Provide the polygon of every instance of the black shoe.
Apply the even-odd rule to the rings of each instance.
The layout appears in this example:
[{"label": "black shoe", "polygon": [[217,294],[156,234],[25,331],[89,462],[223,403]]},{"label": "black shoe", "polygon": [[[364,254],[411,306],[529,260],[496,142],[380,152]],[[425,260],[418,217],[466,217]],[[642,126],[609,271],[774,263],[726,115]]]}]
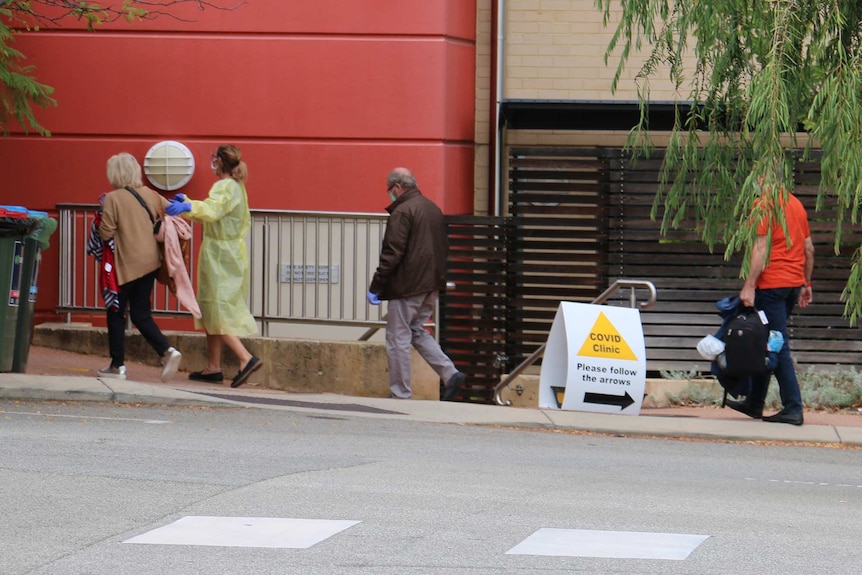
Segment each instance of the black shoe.
[{"label": "black shoe", "polygon": [[792,413],[782,410],[772,416],[764,417],[762,421],[770,422],[785,423],[800,426],[803,424],[803,415],[801,412],[797,413]]},{"label": "black shoe", "polygon": [[445,385],[442,398],[443,401],[453,401],[466,380],[466,375],[460,372],[456,372]]},{"label": "black shoe", "polygon": [[262,362],[258,357],[253,356],[246,365],[233,379],[231,385],[232,388],[236,388],[244,384],[248,379],[250,375],[262,366]]},{"label": "black shoe", "polygon": [[754,419],[762,419],[762,409],[758,410],[753,408],[746,402],[739,401],[728,398],[725,402],[725,405]]},{"label": "black shoe", "polygon": [[195,381],[207,382],[212,383],[223,383],[223,374],[221,371],[212,373],[204,373],[200,371],[189,373],[189,379]]}]

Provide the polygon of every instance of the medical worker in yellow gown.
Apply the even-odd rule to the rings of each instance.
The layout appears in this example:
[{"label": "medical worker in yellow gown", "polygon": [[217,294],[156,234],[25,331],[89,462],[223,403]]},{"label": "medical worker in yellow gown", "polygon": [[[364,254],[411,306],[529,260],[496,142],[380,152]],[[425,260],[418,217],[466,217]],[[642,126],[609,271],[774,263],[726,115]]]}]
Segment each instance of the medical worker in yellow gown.
[{"label": "medical worker in yellow gown", "polygon": [[197,297],[203,317],[195,322],[196,327],[207,331],[208,363],[207,369],[189,374],[192,380],[219,383],[223,381],[221,365],[223,343],[238,357],[240,368],[230,386],[238,387],[247,381],[250,375],[262,366],[261,360],[250,353],[239,338],[258,334],[258,327],[247,306],[249,291],[249,264],[245,239],[251,227],[251,221],[245,184],[248,175],[247,166],[241,159],[241,151],[233,145],[221,145],[211,157],[211,166],[219,180],[210,189],[207,199],[200,201],[187,199],[184,194],[177,194],[165,209],[168,215],[180,215],[202,224],[204,238],[199,251]]}]

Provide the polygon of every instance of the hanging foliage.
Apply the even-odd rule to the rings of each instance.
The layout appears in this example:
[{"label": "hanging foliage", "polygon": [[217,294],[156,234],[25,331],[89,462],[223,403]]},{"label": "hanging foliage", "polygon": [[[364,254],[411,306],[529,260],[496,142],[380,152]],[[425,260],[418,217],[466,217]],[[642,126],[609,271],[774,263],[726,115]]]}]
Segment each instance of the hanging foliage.
[{"label": "hanging foliage", "polygon": [[12,12],[7,8],[0,8],[0,128],[4,136],[9,134],[9,122],[13,119],[25,129],[32,129],[43,135],[51,134],[36,121],[32,105],[44,107],[56,105],[56,101],[52,98],[53,88],[37,81],[33,76],[33,67],[22,64],[25,55],[13,48],[14,38],[13,31],[3,22],[12,17]]},{"label": "hanging foliage", "polygon": [[[859,222],[859,204],[862,197],[862,4],[858,0],[595,0],[607,23],[619,18],[605,60],[620,52],[613,90],[633,50],[646,52],[646,60],[636,77],[641,108],[641,121],[630,133],[629,148],[637,155],[649,155],[652,149],[648,121],[651,79],[669,80],[685,100],[679,102],[663,163],[660,189],[653,206],[653,217],[661,220],[663,233],[685,221],[694,221],[711,250],[717,243],[725,246],[725,257],[747,249],[754,237],[757,218],[752,209],[781,211],[781,201],[754,202],[760,195],[769,200],[793,186],[792,151],[801,149],[805,160],[815,148],[822,151],[818,210],[827,198],[837,209],[834,247],[837,253],[844,224]],[[845,313],[853,324],[862,312],[862,252],[856,253],[844,293]]]}]

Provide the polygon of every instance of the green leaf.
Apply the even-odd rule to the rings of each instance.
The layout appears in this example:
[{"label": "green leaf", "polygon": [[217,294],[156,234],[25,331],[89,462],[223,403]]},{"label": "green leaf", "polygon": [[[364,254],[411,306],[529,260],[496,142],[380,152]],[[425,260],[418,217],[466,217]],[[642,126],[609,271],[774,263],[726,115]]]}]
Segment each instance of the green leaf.
[{"label": "green leaf", "polygon": [[[803,140],[805,160],[818,148],[822,153],[817,210],[828,202],[836,207],[834,246],[837,251],[845,227],[860,222],[859,206],[862,202],[862,2],[851,0],[598,0],[596,4],[608,25],[612,13],[620,16],[605,55],[606,63],[616,53],[620,56],[612,88],[618,87],[625,65],[641,44],[646,49],[645,59],[637,77],[642,119],[629,135],[627,147],[637,156],[653,153],[646,114],[649,104],[649,84],[661,70],[669,68],[669,78],[692,111],[686,116],[677,115],[664,154],[660,184],[651,212],[664,233],[693,221],[707,246],[725,245],[725,257],[747,250],[756,235],[750,212],[762,188],[755,183],[765,177],[763,189],[793,190],[792,165]],[[844,293],[845,313],[853,322],[862,314],[862,256],[856,255]],[[747,260],[741,272],[747,275]],[[776,215],[783,221],[780,206]]]}]

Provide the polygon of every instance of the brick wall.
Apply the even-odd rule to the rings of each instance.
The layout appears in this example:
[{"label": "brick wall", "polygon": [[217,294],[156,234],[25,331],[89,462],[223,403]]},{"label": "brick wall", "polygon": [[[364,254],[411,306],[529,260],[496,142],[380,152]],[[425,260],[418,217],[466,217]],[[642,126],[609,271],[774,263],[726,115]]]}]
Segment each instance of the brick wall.
[{"label": "brick wall", "polygon": [[[639,99],[634,79],[646,55],[634,53],[622,76],[616,92],[611,95],[611,86],[618,60],[618,51],[604,64],[604,55],[617,22],[613,18],[608,27],[602,25],[603,14],[595,7],[595,0],[506,0],[505,59],[504,97],[508,99],[593,100],[631,101]],[[670,100],[675,97],[672,84],[654,80],[651,84],[651,100]]]},{"label": "brick wall", "polygon": [[490,114],[497,104],[492,99],[491,73],[492,69],[492,46],[496,40],[492,36],[492,2],[497,0],[477,0],[476,78],[475,140],[474,155],[474,213],[478,215],[487,215],[490,209],[489,194],[489,169],[493,160],[490,155]]}]

